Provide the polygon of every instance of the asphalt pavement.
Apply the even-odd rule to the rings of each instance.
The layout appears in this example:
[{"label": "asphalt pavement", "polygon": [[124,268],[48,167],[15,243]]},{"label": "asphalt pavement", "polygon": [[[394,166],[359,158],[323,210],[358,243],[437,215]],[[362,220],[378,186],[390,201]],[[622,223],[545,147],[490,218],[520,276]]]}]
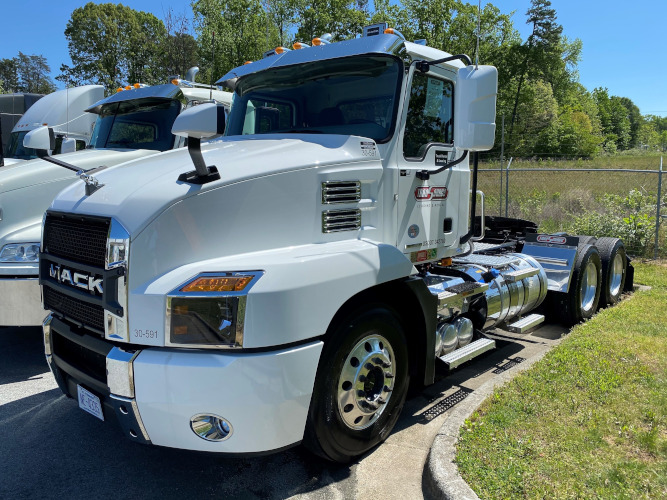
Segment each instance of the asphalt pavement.
[{"label": "asphalt pavement", "polygon": [[329,463],[314,457],[301,447],[264,457],[250,458],[226,458],[219,455],[140,445],[127,440],[115,424],[101,421],[79,409],[77,402],[60,394],[44,360],[41,332],[39,328],[0,328],[0,498],[97,498],[126,497],[149,498],[302,499],[417,499],[431,496],[430,487],[424,483],[424,473],[430,449],[440,429],[455,411],[474,401],[475,390],[524,362],[542,354],[558,342],[566,330],[548,325],[528,335],[517,335],[502,331],[494,332],[498,348],[448,374],[444,369],[438,371],[438,382],[408,400],[396,428],[387,441],[354,463],[343,466]]}]

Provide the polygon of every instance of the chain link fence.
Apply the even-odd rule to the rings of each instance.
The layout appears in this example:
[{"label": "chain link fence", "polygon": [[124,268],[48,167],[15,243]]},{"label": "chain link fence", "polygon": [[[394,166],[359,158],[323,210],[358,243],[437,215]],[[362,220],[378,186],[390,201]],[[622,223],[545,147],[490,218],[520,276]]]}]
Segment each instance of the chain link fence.
[{"label": "chain link fence", "polygon": [[596,236],[610,236],[622,238],[630,255],[645,258],[667,258],[666,204],[667,198],[663,181],[662,157],[645,158],[635,166],[628,162],[633,168],[606,168],[601,161],[590,163],[584,161],[564,162],[521,161],[490,159],[479,163],[478,188],[485,193],[485,215],[497,215],[527,219],[537,223],[541,231],[550,233],[563,231],[573,234],[588,234]]}]

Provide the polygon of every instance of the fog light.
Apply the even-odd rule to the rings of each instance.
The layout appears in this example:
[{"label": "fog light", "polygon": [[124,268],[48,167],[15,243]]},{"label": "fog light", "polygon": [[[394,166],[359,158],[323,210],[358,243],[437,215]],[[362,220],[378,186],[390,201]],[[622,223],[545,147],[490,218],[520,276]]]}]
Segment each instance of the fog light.
[{"label": "fog light", "polygon": [[191,428],[196,435],[208,441],[218,442],[226,440],[231,436],[233,429],[230,423],[225,419],[216,415],[204,414],[199,414],[191,417]]}]

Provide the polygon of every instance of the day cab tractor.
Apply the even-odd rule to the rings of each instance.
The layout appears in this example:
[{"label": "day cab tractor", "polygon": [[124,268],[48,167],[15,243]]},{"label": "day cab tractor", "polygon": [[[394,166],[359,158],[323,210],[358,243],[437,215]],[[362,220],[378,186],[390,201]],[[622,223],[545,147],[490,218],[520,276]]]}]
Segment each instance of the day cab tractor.
[{"label": "day cab tractor", "polygon": [[45,355],[61,390],[98,419],[115,418],[132,441],[176,448],[244,455],[277,451],[301,443],[327,459],[346,463],[387,438],[401,412],[409,388],[433,384],[437,365],[453,368],[495,347],[484,332],[497,326],[523,333],[545,319],[538,310],[546,299],[570,324],[590,317],[601,304],[615,303],[632,279],[621,240],[540,234],[530,222],[483,216],[483,193],[477,193],[477,154],[494,146],[497,69],[405,39],[384,25],[366,27],[361,38],[330,44],[325,36],[300,49],[271,51],[265,58],[231,70],[217,82],[234,91],[234,102],[221,139],[201,144],[222,129],[221,117],[212,103],[184,111],[174,123],[173,133],[188,138],[188,150],[173,150],[92,174],[100,187],[90,194],[80,181],[60,193],[45,215],[40,260],[40,279],[45,307],[51,311],[44,324]]}]

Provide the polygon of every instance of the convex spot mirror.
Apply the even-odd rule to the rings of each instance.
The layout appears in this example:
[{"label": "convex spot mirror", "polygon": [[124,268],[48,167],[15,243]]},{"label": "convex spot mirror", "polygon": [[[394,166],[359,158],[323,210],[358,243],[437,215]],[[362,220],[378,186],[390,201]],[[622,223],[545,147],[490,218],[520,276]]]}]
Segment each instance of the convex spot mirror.
[{"label": "convex spot mirror", "polygon": [[224,133],[226,122],[226,111],[224,106],[213,103],[205,103],[187,109],[177,116],[172,127],[172,133],[175,135],[200,139],[209,138]]},{"label": "convex spot mirror", "polygon": [[24,147],[47,152],[55,150],[55,135],[52,128],[45,126],[41,126],[27,133],[23,142]]},{"label": "convex spot mirror", "polygon": [[480,66],[470,65],[459,70],[455,91],[454,106],[456,117],[454,121],[454,144],[457,149],[472,151],[483,151],[490,150],[493,146],[495,138],[495,130],[496,104],[498,81],[497,69],[492,66],[478,65]]},{"label": "convex spot mirror", "polygon": [[68,153],[75,152],[76,150],[76,140],[72,138],[63,138],[60,150],[61,154],[64,153]]}]

